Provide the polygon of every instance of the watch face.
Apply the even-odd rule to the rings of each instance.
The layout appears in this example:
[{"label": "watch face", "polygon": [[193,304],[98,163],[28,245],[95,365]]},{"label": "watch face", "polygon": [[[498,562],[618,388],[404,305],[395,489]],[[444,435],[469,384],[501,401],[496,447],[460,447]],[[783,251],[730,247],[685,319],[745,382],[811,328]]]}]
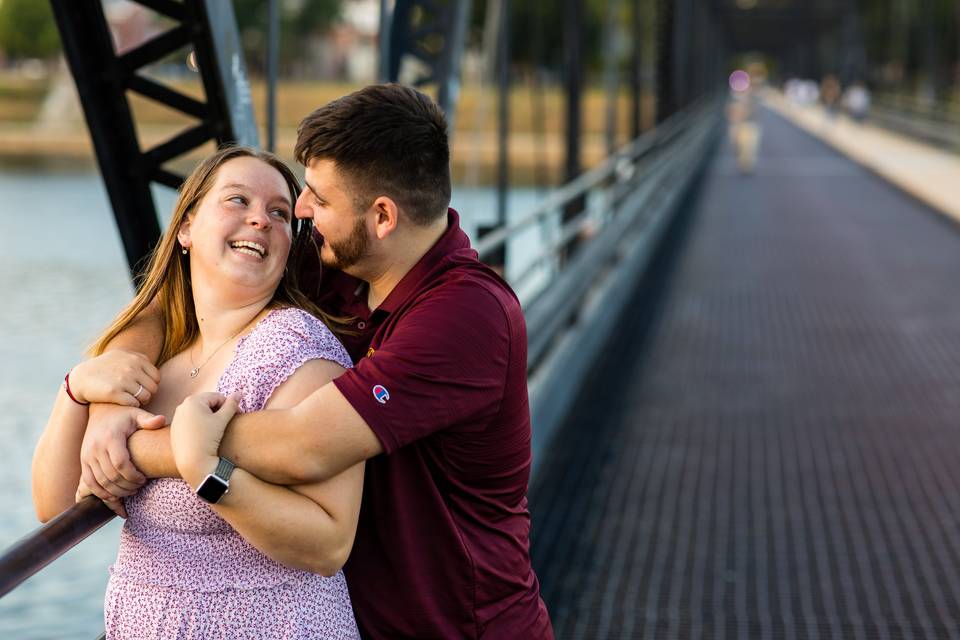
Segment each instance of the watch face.
[{"label": "watch face", "polygon": [[218,502],[227,491],[229,486],[228,482],[210,473],[203,481],[197,489],[196,493],[202,500],[213,504]]}]

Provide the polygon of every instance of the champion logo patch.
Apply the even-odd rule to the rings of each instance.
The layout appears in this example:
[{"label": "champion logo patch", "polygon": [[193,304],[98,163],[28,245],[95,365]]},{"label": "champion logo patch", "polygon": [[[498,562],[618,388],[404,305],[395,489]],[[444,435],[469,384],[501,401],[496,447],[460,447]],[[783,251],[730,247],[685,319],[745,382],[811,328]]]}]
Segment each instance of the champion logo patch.
[{"label": "champion logo patch", "polygon": [[378,384],[372,388],[372,392],[375,399],[381,404],[385,404],[390,399],[390,395],[388,390],[383,386]]}]

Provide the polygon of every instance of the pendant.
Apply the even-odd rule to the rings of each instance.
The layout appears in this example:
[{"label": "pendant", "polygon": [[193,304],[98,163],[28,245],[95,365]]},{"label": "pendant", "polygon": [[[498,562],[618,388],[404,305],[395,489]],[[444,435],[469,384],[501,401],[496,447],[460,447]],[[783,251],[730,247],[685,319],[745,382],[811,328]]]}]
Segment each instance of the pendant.
[{"label": "pendant", "polygon": [[191,378],[196,378],[199,372],[199,367],[191,369],[188,376]]}]

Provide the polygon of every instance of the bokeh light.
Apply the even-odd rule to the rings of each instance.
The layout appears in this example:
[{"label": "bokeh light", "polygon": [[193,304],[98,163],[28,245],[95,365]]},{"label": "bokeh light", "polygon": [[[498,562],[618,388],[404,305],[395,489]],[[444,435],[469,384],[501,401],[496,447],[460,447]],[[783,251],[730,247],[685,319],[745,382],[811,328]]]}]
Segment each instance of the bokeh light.
[{"label": "bokeh light", "polygon": [[750,88],[751,82],[750,76],[746,71],[738,69],[731,74],[729,78],[729,84],[731,89],[736,92],[745,92]]}]

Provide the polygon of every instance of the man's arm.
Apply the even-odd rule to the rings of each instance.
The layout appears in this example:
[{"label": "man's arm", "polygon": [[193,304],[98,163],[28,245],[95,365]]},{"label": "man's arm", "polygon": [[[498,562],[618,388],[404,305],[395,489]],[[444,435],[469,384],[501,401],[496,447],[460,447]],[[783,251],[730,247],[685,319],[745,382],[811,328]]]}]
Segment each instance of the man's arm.
[{"label": "man's arm", "polygon": [[[290,409],[266,410],[236,416],[231,420],[219,449],[220,454],[264,481],[282,485],[310,484],[327,480],[363,461],[383,452],[382,445],[372,430],[331,381]],[[149,477],[179,477],[169,441],[169,429],[136,431],[127,442],[135,465]]]},{"label": "man's arm", "polygon": [[147,357],[151,362],[156,363],[159,358],[163,342],[163,321],[158,302],[153,301],[140,313],[136,317],[130,325],[110,341],[105,351],[110,351],[118,349],[140,353]]},{"label": "man's arm", "polygon": [[168,426],[159,429],[147,430],[142,429],[134,431],[127,441],[128,450],[133,464],[139,470],[148,478],[179,478],[180,476],[175,463],[170,442],[170,430]]}]

